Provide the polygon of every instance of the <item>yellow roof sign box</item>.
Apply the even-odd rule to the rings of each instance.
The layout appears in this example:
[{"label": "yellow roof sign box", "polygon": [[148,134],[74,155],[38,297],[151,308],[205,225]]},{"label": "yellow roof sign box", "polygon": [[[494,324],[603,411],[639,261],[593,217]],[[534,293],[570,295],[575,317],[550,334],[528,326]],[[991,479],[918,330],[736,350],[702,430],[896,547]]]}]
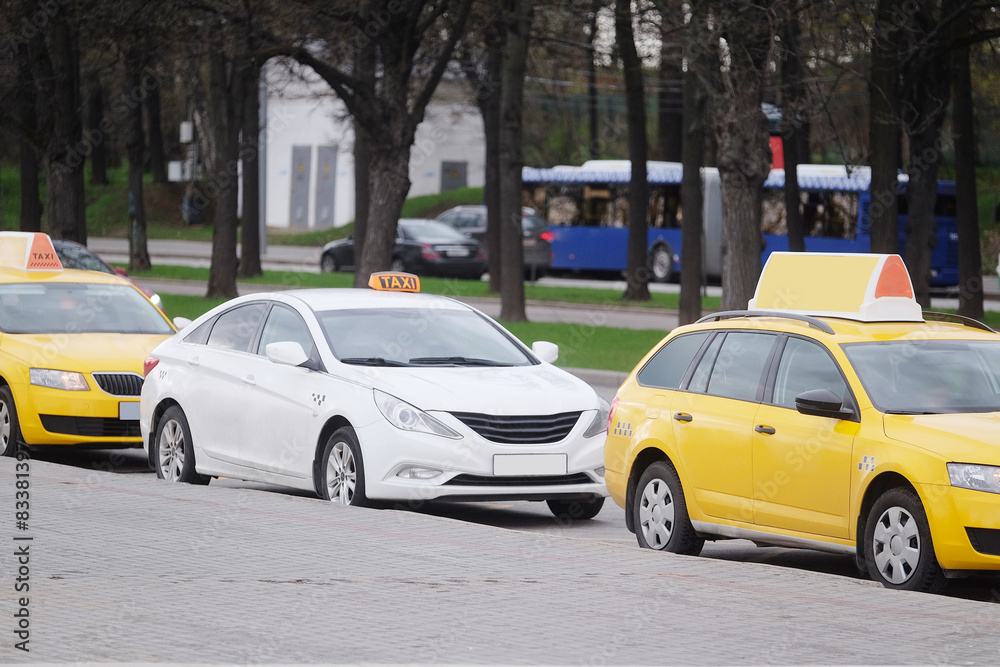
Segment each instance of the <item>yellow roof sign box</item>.
[{"label": "yellow roof sign box", "polygon": [[420,292],[420,282],[418,277],[413,274],[398,272],[378,272],[371,274],[368,283],[369,287],[379,291]]},{"label": "yellow roof sign box", "polygon": [[747,306],[752,310],[777,310],[817,316],[829,316],[868,322],[885,321],[902,321],[923,322],[922,309],[915,299],[911,281],[900,255],[882,254],[806,253],[776,252],[771,254],[762,272],[754,297]]},{"label": "yellow roof sign box", "polygon": [[63,267],[48,235],[40,232],[0,232],[0,267],[12,268],[27,271],[40,271],[53,272],[62,271]]}]

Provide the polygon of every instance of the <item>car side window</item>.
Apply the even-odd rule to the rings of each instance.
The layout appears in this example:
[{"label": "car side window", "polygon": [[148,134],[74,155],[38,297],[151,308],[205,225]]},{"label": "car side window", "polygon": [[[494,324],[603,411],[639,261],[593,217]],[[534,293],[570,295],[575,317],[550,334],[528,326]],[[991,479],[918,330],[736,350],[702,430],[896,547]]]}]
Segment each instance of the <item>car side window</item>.
[{"label": "car side window", "polygon": [[707,391],[710,395],[751,401],[756,400],[764,369],[771,349],[777,337],[773,334],[737,331],[727,333],[711,371]]},{"label": "car side window", "polygon": [[193,329],[190,333],[186,333],[183,339],[186,343],[205,345],[212,328],[215,324],[216,318],[214,318]]},{"label": "car side window", "polygon": [[266,303],[255,303],[234,308],[220,315],[217,319],[207,340],[207,346],[248,352],[266,308]]},{"label": "car side window", "polygon": [[804,392],[817,389],[827,389],[841,397],[845,396],[847,389],[846,383],[835,361],[823,347],[813,342],[791,336],[786,342],[779,364],[775,381],[772,403],[779,406],[795,409],[795,397]]},{"label": "car side window", "polygon": [[678,336],[667,343],[651,358],[637,374],[637,380],[641,386],[668,389],[678,389],[688,367],[712,332],[699,332],[691,334]]},{"label": "car side window", "polygon": [[261,334],[256,353],[262,356],[266,356],[266,346],[271,343],[278,342],[298,342],[306,354],[311,358],[315,358],[315,347],[307,326],[301,317],[293,309],[276,303],[268,315]]}]

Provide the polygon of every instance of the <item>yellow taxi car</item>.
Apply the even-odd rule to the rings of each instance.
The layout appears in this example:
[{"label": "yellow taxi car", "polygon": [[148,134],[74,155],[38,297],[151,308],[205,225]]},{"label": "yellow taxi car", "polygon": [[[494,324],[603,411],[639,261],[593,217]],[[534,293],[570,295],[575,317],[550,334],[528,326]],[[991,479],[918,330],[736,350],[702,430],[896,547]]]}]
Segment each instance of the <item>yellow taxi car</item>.
[{"label": "yellow taxi car", "polygon": [[0,237],[0,454],[13,456],[18,445],[67,445],[140,446],[139,409],[143,362],[153,347],[177,330],[147,298],[124,278],[88,271],[64,270],[49,237],[41,233],[1,232]]},{"label": "yellow taxi car", "polygon": [[774,253],[764,268],[749,310],[718,313],[672,331],[630,373],[613,402],[605,448],[606,483],[612,498],[626,510],[626,522],[641,547],[697,555],[707,539],[744,538],[760,544],[807,548],[854,555],[862,572],[889,588],[930,591],[942,588],[947,578],[1000,568],[1000,335],[978,321],[921,312],[900,256]]}]

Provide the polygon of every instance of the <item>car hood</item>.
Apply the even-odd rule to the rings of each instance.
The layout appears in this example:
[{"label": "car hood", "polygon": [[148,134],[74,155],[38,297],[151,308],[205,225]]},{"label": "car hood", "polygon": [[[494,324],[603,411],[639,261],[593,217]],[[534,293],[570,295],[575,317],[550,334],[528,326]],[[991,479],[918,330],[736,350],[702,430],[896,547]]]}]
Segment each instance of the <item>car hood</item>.
[{"label": "car hood", "polygon": [[374,387],[399,398],[425,411],[468,412],[501,415],[553,414],[599,408],[599,400],[594,390],[583,381],[550,365],[543,364],[530,366],[504,367],[391,368],[380,368],[373,379],[370,375],[368,382]]},{"label": "car hood", "polygon": [[17,358],[30,367],[82,372],[101,371],[142,372],[143,362],[155,346],[169,337],[165,335],[92,333],[88,334],[5,334],[0,341],[0,348],[6,354]]},{"label": "car hood", "polygon": [[1000,465],[1000,440],[996,437],[1000,429],[1000,412],[980,413],[919,415],[885,415],[883,424],[886,436],[938,454],[948,461]]}]

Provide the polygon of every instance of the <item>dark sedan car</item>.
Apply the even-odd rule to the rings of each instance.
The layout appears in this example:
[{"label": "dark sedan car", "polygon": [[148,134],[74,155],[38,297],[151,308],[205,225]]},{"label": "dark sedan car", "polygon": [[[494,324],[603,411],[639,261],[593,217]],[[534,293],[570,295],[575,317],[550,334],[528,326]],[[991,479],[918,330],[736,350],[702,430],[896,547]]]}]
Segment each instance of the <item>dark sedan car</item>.
[{"label": "dark sedan car", "polygon": [[[522,242],[525,276],[530,279],[541,277],[547,273],[551,264],[551,242],[553,235],[548,229],[547,223],[530,208],[522,208]],[[486,243],[487,221],[487,207],[483,205],[463,205],[452,208],[438,216],[437,220],[446,224],[467,236],[478,240],[488,255]]]},{"label": "dark sedan car", "polygon": [[[418,219],[399,219],[397,229],[397,237],[393,253],[391,269],[423,275],[477,279],[481,278],[486,269],[484,256],[477,241],[470,239],[446,225],[432,220]],[[354,269],[354,243],[353,236],[326,244],[321,257],[321,268],[323,272],[330,272]]]}]

